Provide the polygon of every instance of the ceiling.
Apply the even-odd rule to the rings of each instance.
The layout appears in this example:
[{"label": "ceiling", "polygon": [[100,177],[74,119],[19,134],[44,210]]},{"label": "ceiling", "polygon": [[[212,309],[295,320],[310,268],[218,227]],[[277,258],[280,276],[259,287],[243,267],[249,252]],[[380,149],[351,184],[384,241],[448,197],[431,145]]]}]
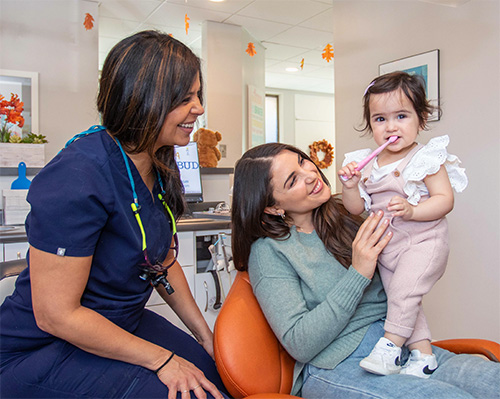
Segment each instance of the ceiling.
[{"label": "ceiling", "polygon": [[[203,21],[212,21],[242,26],[253,37],[265,47],[265,71],[266,87],[333,94],[334,88],[333,60],[328,62],[322,58],[323,49],[328,44],[333,44],[333,0],[227,0],[220,2],[214,2],[207,0],[99,0],[99,63],[101,67],[106,55],[113,45],[123,38],[138,31],[148,29],[156,29],[169,33],[190,47],[197,55],[201,57],[201,34]],[[184,18],[187,13],[189,20],[188,34],[186,34]],[[299,70],[295,72],[287,72],[286,67],[295,67]],[[304,58],[304,67],[300,68],[301,59]]]}]

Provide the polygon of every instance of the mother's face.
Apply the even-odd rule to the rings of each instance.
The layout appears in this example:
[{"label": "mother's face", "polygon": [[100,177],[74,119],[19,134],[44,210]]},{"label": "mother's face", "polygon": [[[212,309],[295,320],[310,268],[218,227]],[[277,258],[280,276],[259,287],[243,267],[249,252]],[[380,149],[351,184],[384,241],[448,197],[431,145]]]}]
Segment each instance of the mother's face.
[{"label": "mother's face", "polygon": [[323,180],[319,171],[314,163],[304,158],[299,154],[288,150],[284,150],[275,157],[272,163],[271,170],[271,183],[273,190],[273,196],[276,202],[272,209],[284,211],[279,213],[285,213],[293,219],[297,216],[309,213],[324,203],[328,201],[331,196],[330,188]]}]

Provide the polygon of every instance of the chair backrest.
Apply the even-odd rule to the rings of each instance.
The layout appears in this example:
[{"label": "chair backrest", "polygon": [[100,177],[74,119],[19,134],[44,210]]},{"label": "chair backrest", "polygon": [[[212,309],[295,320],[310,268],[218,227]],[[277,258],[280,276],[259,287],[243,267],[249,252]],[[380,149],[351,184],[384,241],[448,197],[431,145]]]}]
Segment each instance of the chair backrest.
[{"label": "chair backrest", "polygon": [[267,322],[253,293],[247,272],[238,272],[234,282],[217,318],[214,329],[214,340],[215,358],[219,373],[228,391],[233,397],[238,398],[261,393],[274,393],[289,394],[292,386],[293,370],[295,362],[280,344]]}]

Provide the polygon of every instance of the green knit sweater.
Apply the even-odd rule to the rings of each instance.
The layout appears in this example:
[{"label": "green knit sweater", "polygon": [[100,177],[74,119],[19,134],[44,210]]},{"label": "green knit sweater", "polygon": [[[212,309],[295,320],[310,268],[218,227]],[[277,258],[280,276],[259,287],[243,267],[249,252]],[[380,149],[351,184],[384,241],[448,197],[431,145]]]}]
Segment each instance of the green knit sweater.
[{"label": "green knit sweater", "polygon": [[370,280],[360,274],[352,267],[346,269],[326,250],[322,242],[315,232],[308,234],[297,232],[293,226],[290,237],[284,241],[267,238],[257,240],[252,246],[248,270],[254,293],[272,329],[283,346],[296,361],[292,394],[297,395],[301,392],[303,367],[308,363],[320,368],[333,369],[356,349],[370,325],[386,316],[386,297],[378,273]]}]

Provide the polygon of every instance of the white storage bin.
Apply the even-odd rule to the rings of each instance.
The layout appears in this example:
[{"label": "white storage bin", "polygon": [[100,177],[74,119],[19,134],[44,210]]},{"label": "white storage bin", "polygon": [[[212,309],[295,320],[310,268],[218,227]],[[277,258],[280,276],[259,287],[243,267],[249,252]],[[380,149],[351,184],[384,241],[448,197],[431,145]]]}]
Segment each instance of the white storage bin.
[{"label": "white storage bin", "polygon": [[24,224],[26,217],[30,210],[30,206],[26,199],[28,190],[17,189],[15,190],[6,189],[2,190],[4,215],[4,225],[17,225]]}]

